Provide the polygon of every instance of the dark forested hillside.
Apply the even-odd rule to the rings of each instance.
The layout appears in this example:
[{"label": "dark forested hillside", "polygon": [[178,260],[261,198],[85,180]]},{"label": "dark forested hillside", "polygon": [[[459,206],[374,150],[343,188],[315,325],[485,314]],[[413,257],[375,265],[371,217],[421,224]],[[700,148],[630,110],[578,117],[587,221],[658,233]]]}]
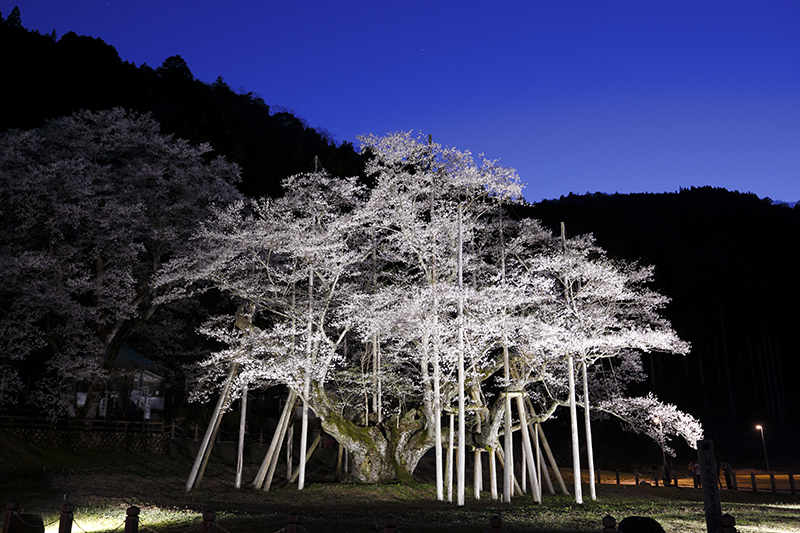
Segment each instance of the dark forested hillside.
[{"label": "dark forested hillside", "polygon": [[773,434],[797,431],[800,402],[796,389],[800,366],[796,337],[800,316],[800,287],[797,282],[800,253],[800,208],[774,204],[768,199],[717,188],[702,187],[661,194],[571,195],[524,208],[523,213],[539,219],[555,231],[563,220],[569,234],[593,233],[598,243],[613,256],[656,265],[655,280],[659,290],[673,299],[667,311],[677,331],[694,346],[690,356],[656,355],[645,360],[653,380],[647,384],[662,398],[700,417],[710,434],[729,440],[737,454],[747,451],[759,457],[761,442],[753,427],[760,422]]},{"label": "dark forested hillside", "polygon": [[334,175],[360,175],[363,171],[363,162],[350,143],[336,144],[326,132],[311,128],[301,119],[287,112],[272,110],[257,94],[233,92],[221,77],[211,84],[194,79],[189,67],[180,56],[167,57],[161,67],[136,66],[121,59],[114,47],[97,38],[68,33],[56,41],[55,34],[45,35],[29,30],[12,20],[0,21],[0,69],[3,81],[0,85],[0,132],[13,128],[27,129],[41,126],[46,119],[67,115],[82,109],[97,110],[121,107],[152,115],[161,124],[163,133],[173,133],[194,143],[209,142],[216,152],[242,167],[243,192],[251,196],[280,195],[280,180],[295,173],[308,171],[317,155],[323,167]]}]

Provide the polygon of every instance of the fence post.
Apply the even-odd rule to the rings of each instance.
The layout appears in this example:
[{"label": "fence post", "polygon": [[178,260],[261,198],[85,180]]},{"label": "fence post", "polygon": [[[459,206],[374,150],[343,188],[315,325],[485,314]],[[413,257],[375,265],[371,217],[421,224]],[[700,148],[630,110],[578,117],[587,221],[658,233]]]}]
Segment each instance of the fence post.
[{"label": "fence post", "polygon": [[796,494],[796,489],[795,482],[793,474],[789,474],[789,481],[791,494],[794,495]]},{"label": "fence post", "polygon": [[66,504],[62,505],[59,526],[59,533],[71,533],[71,529],[74,517],[73,512],[75,507],[67,502]]},{"label": "fence post", "polygon": [[19,503],[13,502],[7,502],[6,505],[4,517],[3,528],[3,533],[8,533],[12,516],[14,515],[19,507]]},{"label": "fence post", "polygon": [[137,533],[138,529],[139,518],[140,508],[136,506],[132,506],[127,509],[127,514],[124,529],[124,533]]},{"label": "fence post", "polygon": [[619,485],[621,484],[620,477],[620,473],[618,469],[616,471],[616,484]]},{"label": "fence post", "polygon": [[776,485],[775,476],[774,474],[770,473],[770,479],[771,489],[773,493],[776,493],[777,491]]},{"label": "fence post", "polygon": [[757,486],[756,477],[754,472],[751,472],[751,478],[752,490],[753,492],[757,492]]},{"label": "fence post", "polygon": [[735,523],[735,519],[731,514],[726,513],[721,516],[721,521],[722,527],[721,529],[722,533],[736,533]]},{"label": "fence post", "polygon": [[288,515],[288,523],[286,529],[287,533],[298,533],[299,527],[299,515],[295,514]]},{"label": "fence post", "polygon": [[396,522],[395,518],[390,516],[391,517],[386,517],[384,521],[385,526],[383,532],[384,533],[395,533]]},{"label": "fence post", "polygon": [[213,511],[207,511],[202,514],[203,521],[201,525],[201,533],[211,533],[214,527],[214,522],[216,518],[216,513]]},{"label": "fence post", "polygon": [[502,523],[501,518],[497,515],[495,515],[490,518],[490,533],[502,533]]},{"label": "fence post", "polygon": [[602,520],[603,529],[603,533],[617,533],[617,526],[615,518],[607,514]]}]

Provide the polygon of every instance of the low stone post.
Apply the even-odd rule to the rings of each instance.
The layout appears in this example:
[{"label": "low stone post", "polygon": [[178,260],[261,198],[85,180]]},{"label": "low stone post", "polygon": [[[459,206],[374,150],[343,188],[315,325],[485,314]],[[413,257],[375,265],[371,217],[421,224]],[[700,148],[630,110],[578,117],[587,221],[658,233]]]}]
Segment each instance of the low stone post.
[{"label": "low stone post", "polygon": [[9,533],[10,525],[12,517],[16,512],[19,507],[19,503],[13,502],[7,502],[6,505],[4,517],[3,528],[3,533]]},{"label": "low stone post", "polygon": [[132,506],[127,509],[127,514],[124,529],[124,533],[137,533],[138,529],[139,518],[140,508],[136,506]]},{"label": "low stone post", "polygon": [[73,521],[74,515],[73,513],[75,508],[69,503],[65,503],[67,504],[62,505],[59,526],[59,533],[71,533],[71,529]]},{"label": "low stone post", "polygon": [[603,529],[603,533],[617,533],[617,526],[615,518],[607,514],[602,520]]},{"label": "low stone post", "polygon": [[736,533],[735,523],[735,519],[731,514],[726,513],[721,516],[721,525],[722,525],[721,529],[722,533]]},{"label": "low stone post", "polygon": [[299,529],[299,515],[295,514],[288,515],[288,523],[286,529],[287,533],[298,533]]},{"label": "low stone post", "polygon": [[383,532],[384,533],[395,533],[396,523],[396,522],[394,517],[386,517],[384,521],[385,526]]},{"label": "low stone post", "polygon": [[207,511],[202,514],[203,521],[200,529],[201,533],[211,533],[214,527],[214,522],[216,518],[216,513],[213,511]]},{"label": "low stone post", "polygon": [[502,519],[497,515],[495,515],[490,518],[490,533],[502,533]]}]

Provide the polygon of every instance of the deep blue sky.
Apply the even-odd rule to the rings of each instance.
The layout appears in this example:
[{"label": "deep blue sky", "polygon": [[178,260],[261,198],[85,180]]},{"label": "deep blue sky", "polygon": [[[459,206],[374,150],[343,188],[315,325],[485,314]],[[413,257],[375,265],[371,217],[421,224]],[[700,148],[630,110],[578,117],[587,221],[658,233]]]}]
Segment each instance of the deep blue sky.
[{"label": "deep blue sky", "polygon": [[525,196],[530,201],[589,192],[669,192],[693,186],[718,186],[789,202],[800,201],[800,1],[594,1],[532,0],[513,2],[410,0],[333,1],[77,0],[1,0],[0,10],[6,18],[15,4],[20,7],[23,27],[61,36],[68,31],[100,38],[115,47],[123,60],[157,67],[170,55],[181,54],[197,79],[210,83],[220,76],[233,88],[259,93],[268,105],[287,107],[314,127],[327,129],[337,141],[353,141],[358,134],[410,130],[432,134],[437,142],[481,154],[517,169],[526,186]]}]

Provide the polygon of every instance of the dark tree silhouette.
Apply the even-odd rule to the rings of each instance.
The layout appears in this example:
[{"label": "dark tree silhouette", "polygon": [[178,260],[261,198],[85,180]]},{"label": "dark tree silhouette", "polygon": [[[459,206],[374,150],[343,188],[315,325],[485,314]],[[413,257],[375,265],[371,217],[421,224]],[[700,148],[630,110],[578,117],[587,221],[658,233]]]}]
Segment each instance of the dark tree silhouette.
[{"label": "dark tree silhouette", "polygon": [[242,169],[241,191],[251,196],[282,196],[281,180],[289,175],[308,171],[316,155],[325,169],[335,176],[362,175],[364,160],[349,143],[336,144],[327,131],[315,129],[292,113],[282,110],[274,112],[262,97],[252,92],[235,92],[220,78],[210,84],[194,79],[188,64],[180,55],[169,56],[156,70],[144,64],[139,67],[121,60],[115,48],[100,39],[68,33],[55,43],[53,37],[28,31],[7,21],[0,25],[0,48],[19,52],[0,56],[0,71],[7,82],[0,85],[0,132],[13,128],[28,129],[43,126],[45,119],[68,115],[82,109],[95,111],[119,107],[150,114],[161,124],[163,133],[173,133],[194,143],[208,142],[221,155],[238,164]]}]

